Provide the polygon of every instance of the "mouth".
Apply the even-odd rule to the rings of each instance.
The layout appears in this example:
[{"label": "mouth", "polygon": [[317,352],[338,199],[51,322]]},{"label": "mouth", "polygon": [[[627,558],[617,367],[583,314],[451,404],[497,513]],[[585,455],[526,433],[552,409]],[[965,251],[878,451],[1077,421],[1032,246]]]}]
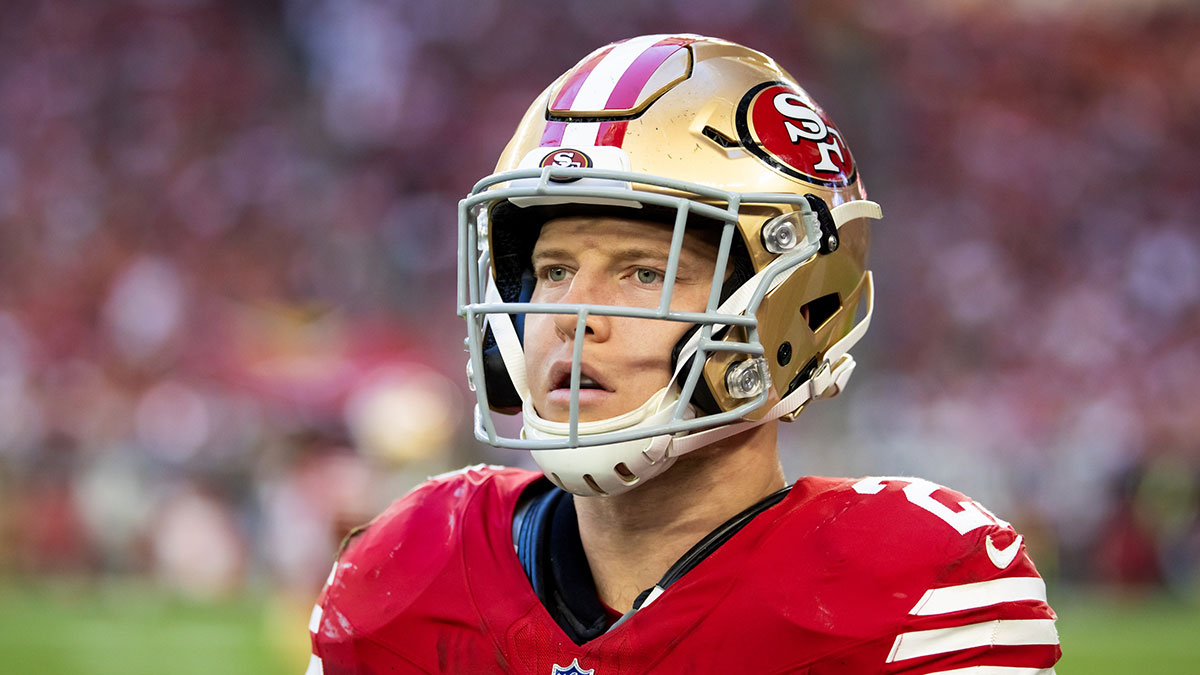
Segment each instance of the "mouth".
[{"label": "mouth", "polygon": [[[571,390],[571,362],[558,362],[552,367],[549,380],[551,384],[551,390]],[[581,367],[580,376],[580,391],[591,390],[603,392],[611,392],[615,390],[607,385],[601,377],[585,364]]]}]

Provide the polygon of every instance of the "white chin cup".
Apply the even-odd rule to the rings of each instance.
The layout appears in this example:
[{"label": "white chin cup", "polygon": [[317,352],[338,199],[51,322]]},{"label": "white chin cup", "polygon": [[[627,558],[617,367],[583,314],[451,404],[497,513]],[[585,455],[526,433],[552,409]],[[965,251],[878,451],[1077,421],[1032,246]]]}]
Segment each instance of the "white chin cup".
[{"label": "white chin cup", "polygon": [[[669,453],[672,436],[666,434],[647,438],[582,447],[548,450],[533,450],[531,454],[542,471],[554,482],[564,489],[579,496],[611,496],[626,492],[660,474],[672,465],[676,458]],[[669,395],[667,388],[661,389],[637,409],[615,417],[577,424],[580,437],[666,424],[680,403],[678,387],[672,387]],[[529,398],[523,404],[523,420],[522,439],[559,440],[568,438],[569,424],[542,419],[536,412]],[[682,419],[690,419],[696,414],[689,404]]]}]

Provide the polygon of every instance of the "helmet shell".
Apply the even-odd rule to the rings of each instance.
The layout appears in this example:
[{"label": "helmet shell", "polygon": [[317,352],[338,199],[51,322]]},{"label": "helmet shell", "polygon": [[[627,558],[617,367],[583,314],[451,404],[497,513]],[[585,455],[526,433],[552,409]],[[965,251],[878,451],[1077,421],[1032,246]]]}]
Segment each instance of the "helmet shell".
[{"label": "helmet shell", "polygon": [[[584,162],[618,147],[629,171],[681,180],[743,194],[736,227],[753,273],[760,271],[780,254],[767,250],[762,237],[763,224],[796,208],[791,205],[753,199],[756,194],[816,195],[830,207],[867,197],[848,143],[826,113],[785,69],[763,53],[725,40],[694,35],[651,35],[614,43],[594,51],[552,83],[530,106],[498,161],[497,172],[564,162]],[[775,393],[780,399],[817,369],[826,350],[853,328],[865,290],[868,228],[862,218],[839,228],[840,246],[832,253],[815,255],[764,297],[755,314]],[[704,379],[716,408],[729,411],[741,402],[726,390],[725,373],[745,355],[716,351],[705,362]],[[727,339],[742,340],[745,333],[730,329]],[[505,224],[494,219],[488,237]],[[658,187],[634,186],[636,190],[667,191]],[[762,416],[765,406],[748,417]]]}]

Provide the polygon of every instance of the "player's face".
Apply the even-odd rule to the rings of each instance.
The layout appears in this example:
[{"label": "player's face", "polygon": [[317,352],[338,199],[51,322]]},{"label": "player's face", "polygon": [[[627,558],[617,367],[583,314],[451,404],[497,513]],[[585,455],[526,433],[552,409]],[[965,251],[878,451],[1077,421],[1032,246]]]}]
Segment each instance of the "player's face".
[{"label": "player's face", "polygon": [[[532,302],[614,305],[655,309],[659,305],[673,230],[667,225],[625,218],[574,216],[551,220],[544,225],[531,255],[536,281]],[[636,409],[669,382],[672,374],[670,356],[673,347],[691,325],[687,323],[606,316],[588,315],[584,337],[579,398],[580,422],[609,418]],[[531,395],[538,414],[549,421],[565,422],[569,419],[570,377],[577,314],[528,314],[525,321],[524,342]],[[676,311],[703,311],[709,298],[718,247],[688,234],[683,245],[670,307]]]}]

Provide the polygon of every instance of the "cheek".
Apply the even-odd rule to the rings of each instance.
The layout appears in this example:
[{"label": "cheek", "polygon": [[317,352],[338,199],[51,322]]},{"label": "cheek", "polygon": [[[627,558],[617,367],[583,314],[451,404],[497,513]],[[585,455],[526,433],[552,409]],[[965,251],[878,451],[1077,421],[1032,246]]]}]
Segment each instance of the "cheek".
[{"label": "cheek", "polygon": [[526,314],[523,336],[523,350],[525,355],[526,373],[530,383],[536,389],[548,379],[550,361],[562,357],[554,350],[562,348],[563,341],[557,332],[554,320],[555,314]]},{"label": "cheek", "polygon": [[671,309],[677,311],[703,312],[707,305],[711,284],[705,283],[701,284],[689,285],[677,288],[671,300]]},{"label": "cheek", "polygon": [[523,344],[527,360],[533,360],[545,352],[550,340],[554,333],[554,326],[551,315],[543,314],[527,314],[524,321]]},{"label": "cheek", "polygon": [[620,330],[622,347],[620,351],[637,364],[637,372],[661,372],[670,370],[670,357],[672,350],[678,341],[688,330],[689,324],[676,322],[653,320],[624,319],[619,327],[614,324],[614,331]]},{"label": "cheek", "polygon": [[657,320],[629,319],[623,332],[633,348],[642,353],[661,352],[663,343],[672,341],[671,336],[678,332],[677,327],[683,325],[678,323]]}]

